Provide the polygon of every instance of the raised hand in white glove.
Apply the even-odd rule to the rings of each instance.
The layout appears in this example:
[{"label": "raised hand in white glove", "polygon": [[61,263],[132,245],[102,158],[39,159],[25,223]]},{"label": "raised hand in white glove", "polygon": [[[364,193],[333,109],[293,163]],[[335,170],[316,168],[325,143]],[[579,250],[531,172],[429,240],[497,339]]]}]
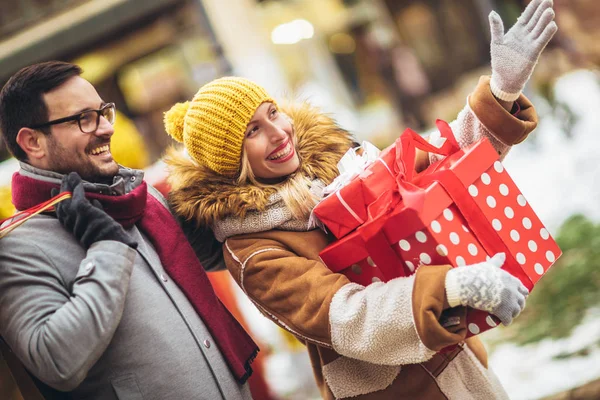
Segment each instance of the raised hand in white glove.
[{"label": "raised hand in white glove", "polygon": [[558,27],[554,21],[555,16],[552,6],[552,0],[533,0],[526,8],[513,27],[505,34],[502,20],[496,12],[492,11],[489,16],[491,35],[491,65],[492,69],[491,88],[492,92],[496,98],[506,101],[514,101],[518,98],[531,75],[541,53],[556,32]]},{"label": "raised hand in white glove", "polygon": [[462,305],[489,312],[498,317],[504,325],[509,325],[520,313],[524,309],[526,298],[529,293],[526,287],[516,278],[509,273],[501,269],[506,257],[504,253],[498,253],[488,261],[468,266],[462,266],[454,268],[447,273],[445,284],[447,298],[451,307]]}]

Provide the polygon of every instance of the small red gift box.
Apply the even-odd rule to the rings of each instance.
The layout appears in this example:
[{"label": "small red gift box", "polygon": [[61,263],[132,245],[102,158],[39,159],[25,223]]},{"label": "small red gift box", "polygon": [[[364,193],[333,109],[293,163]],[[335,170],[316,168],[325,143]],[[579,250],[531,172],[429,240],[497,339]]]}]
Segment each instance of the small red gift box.
[{"label": "small red gift box", "polygon": [[[519,279],[530,290],[562,253],[561,251],[503,167],[496,152],[486,138],[469,147],[455,152],[416,176],[406,170],[399,171],[396,186],[382,195],[368,208],[369,220],[354,232],[330,245],[320,253],[321,260],[333,271],[343,273],[353,281],[364,285],[410,275],[422,264],[459,266],[478,263],[499,252],[506,252],[507,259],[503,268]],[[469,309],[467,315],[468,337],[495,327],[498,322],[496,318],[485,312]],[[406,144],[414,139],[415,132],[406,131],[396,143],[397,150],[407,156],[404,165],[413,165],[412,150]],[[395,170],[403,170],[401,165]]]},{"label": "small red gift box", "polygon": [[[330,232],[337,238],[342,238],[368,220],[368,206],[374,202],[384,193],[394,186],[397,172],[393,167],[398,156],[395,145],[393,144],[381,152],[376,160],[357,176],[340,189],[324,199],[314,208],[313,213]],[[452,138],[448,143],[448,149],[458,150],[458,146],[451,133],[450,128],[444,121],[438,120],[436,123],[443,136]]]}]

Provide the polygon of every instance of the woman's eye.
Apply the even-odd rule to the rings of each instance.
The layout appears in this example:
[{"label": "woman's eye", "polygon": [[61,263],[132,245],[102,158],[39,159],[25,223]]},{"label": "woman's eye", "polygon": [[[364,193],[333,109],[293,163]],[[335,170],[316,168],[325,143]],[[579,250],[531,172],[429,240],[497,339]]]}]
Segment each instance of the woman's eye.
[{"label": "woman's eye", "polygon": [[248,131],[247,136],[251,136],[252,135],[258,131],[258,126],[256,126],[254,127]]},{"label": "woman's eye", "polygon": [[271,116],[276,116],[278,111],[276,110],[278,109],[272,109],[271,112]]}]

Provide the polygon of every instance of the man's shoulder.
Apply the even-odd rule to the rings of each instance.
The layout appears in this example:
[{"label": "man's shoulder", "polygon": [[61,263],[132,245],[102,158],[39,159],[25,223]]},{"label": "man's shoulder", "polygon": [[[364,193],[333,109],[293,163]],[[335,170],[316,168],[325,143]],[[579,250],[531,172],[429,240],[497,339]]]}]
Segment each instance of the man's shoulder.
[{"label": "man's shoulder", "polygon": [[53,216],[44,214],[40,214],[32,217],[15,228],[0,240],[0,252],[7,251],[13,252],[20,246],[25,246],[31,249],[38,247],[44,247],[48,246],[57,249],[59,249],[69,242],[75,242],[74,237],[68,232],[63,227],[57,219]]}]

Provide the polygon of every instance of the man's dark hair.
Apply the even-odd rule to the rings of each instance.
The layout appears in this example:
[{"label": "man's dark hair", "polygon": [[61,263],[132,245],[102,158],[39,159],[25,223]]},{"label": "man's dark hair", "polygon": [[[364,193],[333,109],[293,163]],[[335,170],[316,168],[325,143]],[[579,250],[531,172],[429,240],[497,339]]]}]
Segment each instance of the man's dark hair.
[{"label": "man's dark hair", "polygon": [[[50,61],[33,65],[23,68],[10,78],[0,92],[0,130],[7,147],[13,156],[22,161],[26,160],[27,155],[16,141],[17,134],[21,128],[43,123],[48,121],[48,110],[42,95],[60,86],[69,79],[82,73],[81,68],[76,65],[59,61]],[[39,129],[45,134],[49,134],[50,127]]]}]

